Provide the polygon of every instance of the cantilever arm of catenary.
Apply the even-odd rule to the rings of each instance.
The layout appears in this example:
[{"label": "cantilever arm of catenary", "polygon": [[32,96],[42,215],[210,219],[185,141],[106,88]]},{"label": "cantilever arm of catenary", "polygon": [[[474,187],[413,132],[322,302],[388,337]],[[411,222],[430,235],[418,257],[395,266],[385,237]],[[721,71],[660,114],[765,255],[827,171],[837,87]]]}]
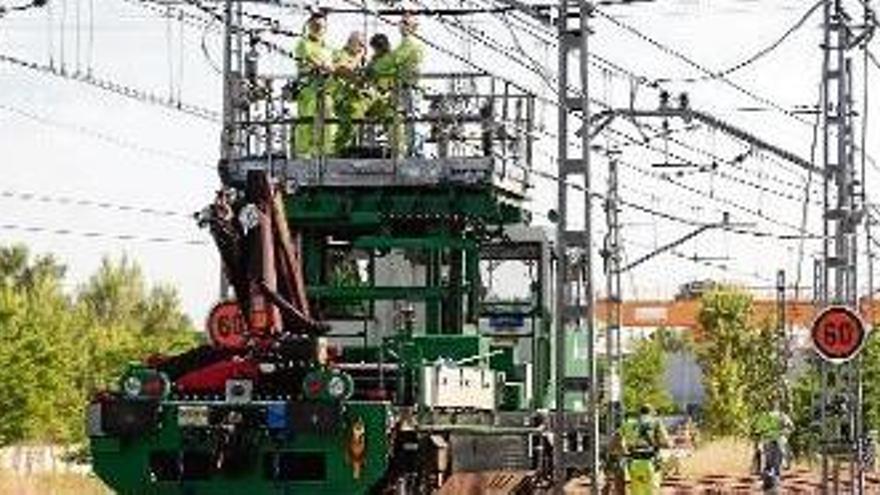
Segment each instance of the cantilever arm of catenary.
[{"label": "cantilever arm of catenary", "polygon": [[680,118],[687,122],[695,120],[745,142],[754,147],[775,155],[782,159],[795,164],[812,173],[822,174],[823,170],[810,161],[800,157],[795,153],[772,144],[749,132],[717,118],[706,113],[688,108],[661,108],[653,110],[639,110],[626,108],[605,110],[594,115],[590,120],[590,139],[594,137],[607,127],[616,117],[637,118],[647,118],[658,117],[662,118],[675,117]]}]

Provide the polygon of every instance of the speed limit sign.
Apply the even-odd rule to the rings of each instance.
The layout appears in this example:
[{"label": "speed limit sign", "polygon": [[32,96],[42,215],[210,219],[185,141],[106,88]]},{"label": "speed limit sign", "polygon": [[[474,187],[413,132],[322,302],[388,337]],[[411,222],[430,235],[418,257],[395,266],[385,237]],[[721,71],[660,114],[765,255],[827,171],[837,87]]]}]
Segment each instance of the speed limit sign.
[{"label": "speed limit sign", "polygon": [[811,333],[812,340],[817,353],[826,360],[836,363],[842,363],[854,357],[860,350],[866,338],[865,326],[860,316],[850,308],[842,306],[831,306],[820,312],[813,322]]}]

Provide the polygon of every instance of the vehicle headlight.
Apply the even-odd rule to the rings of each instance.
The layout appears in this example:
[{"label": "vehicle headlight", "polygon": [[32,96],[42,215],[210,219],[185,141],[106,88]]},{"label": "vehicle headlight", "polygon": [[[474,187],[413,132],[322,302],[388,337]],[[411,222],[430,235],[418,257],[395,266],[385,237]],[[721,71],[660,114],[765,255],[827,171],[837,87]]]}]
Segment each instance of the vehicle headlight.
[{"label": "vehicle headlight", "polygon": [[328,383],[327,389],[330,396],[336,399],[342,398],[345,395],[347,387],[345,381],[342,377],[338,376],[333,376]]},{"label": "vehicle headlight", "polygon": [[130,376],[124,380],[123,386],[124,392],[130,397],[136,397],[140,395],[142,387],[141,381],[138,377],[134,376]]}]

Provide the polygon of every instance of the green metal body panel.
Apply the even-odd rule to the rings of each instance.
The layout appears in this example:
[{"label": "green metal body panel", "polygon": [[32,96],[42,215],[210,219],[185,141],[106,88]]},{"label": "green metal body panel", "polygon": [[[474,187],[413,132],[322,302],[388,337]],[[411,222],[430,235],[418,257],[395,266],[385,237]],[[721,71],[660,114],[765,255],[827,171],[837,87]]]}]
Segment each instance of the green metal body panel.
[{"label": "green metal body panel", "polygon": [[[525,410],[525,369],[515,360],[513,347],[494,346],[501,353],[491,355],[493,336],[477,335],[480,309],[480,245],[499,236],[503,227],[526,220],[520,201],[488,185],[468,187],[460,185],[428,187],[303,187],[288,198],[286,208],[291,227],[299,235],[307,291],[314,308],[357,309],[352,312],[373,317],[376,301],[391,300],[424,303],[424,326],[342,350],[343,363],[396,363],[399,367],[397,400],[414,406],[419,396],[419,377],[423,366],[441,359],[477,364],[474,358],[485,357],[491,369],[503,372],[508,380],[500,392],[505,411]],[[219,475],[204,480],[170,481],[151,480],[150,455],[155,452],[211,451],[209,441],[190,441],[178,425],[177,406],[167,402],[161,409],[159,428],[129,439],[94,436],[90,439],[95,473],[119,494],[170,494],[203,495],[226,494],[360,494],[385,481],[393,448],[388,432],[398,410],[388,402],[370,401],[344,401],[345,413],[335,432],[323,434],[298,432],[279,437],[263,427],[252,430],[257,447],[253,465],[239,476]],[[313,453],[324,455],[326,476],[321,481],[276,481],[266,474],[272,467],[265,455],[282,452]],[[532,338],[534,406],[542,407],[551,375],[550,328],[539,304],[528,313],[542,317],[542,324],[522,338]],[[418,286],[376,286],[375,262],[394,250],[416,257],[424,268],[425,281]],[[349,285],[335,283],[327,273],[334,265],[338,251],[358,251],[358,260],[369,259],[368,278]],[[361,477],[356,480],[348,453],[351,426],[359,418],[365,425],[366,451]],[[253,404],[234,407],[261,407]]]},{"label": "green metal body panel", "polygon": [[525,401],[525,387],[523,383],[515,382],[507,382],[504,386],[501,404],[501,409],[508,411],[514,411],[524,409],[523,405]]},{"label": "green metal body panel", "polygon": [[[388,433],[390,404],[382,402],[353,402],[345,404],[344,421],[335,432],[328,434],[314,434],[291,432],[287,437],[275,437],[264,429],[257,432],[258,455],[253,461],[256,465],[239,476],[217,476],[204,480],[180,481],[151,481],[148,467],[150,454],[157,451],[178,451],[184,449],[186,434],[177,424],[177,406],[163,405],[159,427],[133,439],[91,437],[91,449],[95,473],[116,492],[122,495],[163,494],[210,495],[244,494],[249,495],[274,494],[354,494],[367,493],[386,473],[390,449]],[[266,477],[265,454],[275,452],[322,453],[326,460],[326,478],[322,481],[274,481]],[[347,452],[351,424],[358,419],[364,422],[366,452],[360,478],[355,480]],[[195,443],[195,448],[208,449],[209,445]]]},{"label": "green metal body panel", "polygon": [[[466,219],[496,226],[517,223],[523,221],[523,210],[511,200],[490,186],[468,188],[443,186],[416,188],[387,187],[334,187],[330,188],[316,187],[303,188],[288,200],[287,210],[291,223],[297,229],[329,231],[343,229],[360,229],[363,234],[375,234],[378,228],[388,228],[390,220],[422,219],[426,227],[442,224],[454,218]],[[406,231],[401,231],[400,235],[406,238]]]},{"label": "green metal body panel", "polygon": [[[304,270],[310,298],[319,303],[329,304],[359,301],[402,300],[425,302],[425,333],[461,334],[463,323],[476,318],[480,280],[478,250],[478,233],[495,231],[506,225],[523,221],[524,210],[517,204],[519,198],[513,198],[488,185],[471,187],[451,186],[421,187],[305,187],[289,198],[287,210],[290,222],[302,236]],[[424,287],[376,287],[371,280],[363,286],[343,288],[331,286],[326,277],[327,241],[328,237],[350,242],[352,248],[369,251],[371,259],[393,249],[422,253],[426,261],[427,279]],[[443,265],[451,267],[448,278],[443,281],[441,274]],[[462,297],[468,295],[466,309],[462,303]]]},{"label": "green metal body panel", "polygon": [[477,335],[450,335],[438,334],[436,335],[415,335],[417,336],[390,339],[390,345],[396,348],[402,362],[407,366],[417,369],[426,364],[442,359],[457,361],[488,354],[488,340]]}]

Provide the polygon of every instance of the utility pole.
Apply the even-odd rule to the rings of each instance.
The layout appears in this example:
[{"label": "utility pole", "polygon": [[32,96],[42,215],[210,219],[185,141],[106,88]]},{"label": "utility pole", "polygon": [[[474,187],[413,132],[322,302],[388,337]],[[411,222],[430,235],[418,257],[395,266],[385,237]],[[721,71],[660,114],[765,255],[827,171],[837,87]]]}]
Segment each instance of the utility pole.
[{"label": "utility pole", "polygon": [[[824,22],[822,99],[824,171],[824,226],[821,306],[825,307],[834,304],[857,308],[857,281],[856,232],[862,216],[857,200],[858,181],[854,161],[852,66],[848,51],[851,47],[851,30],[847,23],[849,18],[842,9],[842,0],[832,0],[824,3]],[[850,487],[853,493],[861,493],[863,475],[860,430],[862,412],[859,378],[859,360],[841,364],[822,363],[821,428],[822,478],[822,494],[829,494],[832,490],[829,484],[833,468],[834,494],[839,492],[839,474],[842,461],[849,464],[851,479]]]},{"label": "utility pole", "polygon": [[[236,95],[240,86],[242,58],[241,0],[223,0],[223,20],[224,24],[223,39],[223,91],[222,124],[220,150],[220,158],[218,166],[218,172],[222,181],[226,180],[232,163],[238,158],[239,134],[238,120],[239,115],[236,109]],[[223,300],[229,297],[230,285],[221,265],[219,277],[219,299]]]},{"label": "utility pole", "polygon": [[620,223],[619,219],[620,203],[618,184],[618,162],[615,151],[609,155],[608,190],[605,203],[606,221],[608,231],[602,255],[605,261],[607,305],[606,334],[606,354],[607,372],[605,388],[608,404],[605,434],[608,438],[620,427],[624,413],[624,405],[622,399],[622,358],[621,335],[622,320],[621,307],[622,303],[621,266],[622,257]]},{"label": "utility pole", "polygon": [[[554,434],[554,485],[560,493],[569,468],[588,468],[592,494],[598,494],[599,475],[598,386],[596,373],[592,241],[592,196],[589,132],[581,132],[580,153],[569,149],[569,121],[574,118],[579,124],[578,130],[587,130],[590,119],[589,94],[589,18],[592,12],[592,2],[581,0],[574,4],[569,0],[559,0],[557,27],[559,40],[558,63],[558,90],[559,104],[558,127],[558,214],[556,243],[555,324],[556,362]],[[573,327],[585,332],[588,376],[585,384],[566,378],[566,334]],[[582,230],[569,229],[569,209],[568,184],[570,177],[583,175],[584,189],[582,200],[584,207],[584,222]],[[573,386],[579,390],[586,390],[588,397],[586,424],[570,424],[565,409],[566,392]],[[580,91],[572,96],[569,85],[570,55],[577,59]],[[567,450],[567,440],[572,432],[577,440],[572,451]],[[586,443],[586,456],[578,449],[583,439]],[[580,111],[579,119],[571,115]]]},{"label": "utility pole", "polygon": [[222,127],[220,149],[220,172],[222,177],[224,172],[223,168],[228,168],[231,161],[235,159],[235,152],[236,116],[234,100],[235,87],[238,83],[236,70],[237,64],[235,58],[235,46],[239,44],[236,39],[239,35],[240,30],[235,26],[234,13],[238,0],[224,0],[223,18],[224,22],[223,67],[223,88]]},{"label": "utility pole", "polygon": [[777,409],[789,412],[789,391],[787,378],[788,370],[788,356],[789,352],[787,328],[786,301],[786,277],[785,270],[778,270],[777,275],[776,300],[777,304],[777,368],[781,375],[781,386],[779,395],[776,399],[777,403]]}]

